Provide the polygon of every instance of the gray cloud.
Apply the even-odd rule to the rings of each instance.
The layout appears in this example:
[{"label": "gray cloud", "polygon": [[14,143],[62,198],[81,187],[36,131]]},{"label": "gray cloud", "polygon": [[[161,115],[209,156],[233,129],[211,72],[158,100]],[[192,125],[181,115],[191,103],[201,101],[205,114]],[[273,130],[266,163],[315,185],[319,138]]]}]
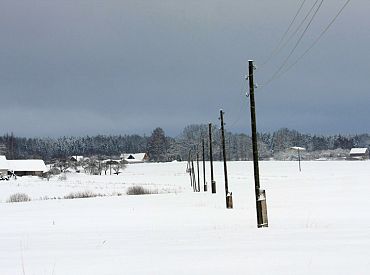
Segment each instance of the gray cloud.
[{"label": "gray cloud", "polygon": [[[77,0],[73,1],[2,1],[0,5],[0,35],[2,42],[0,49],[0,89],[2,104],[0,122],[3,133],[14,131],[17,135],[40,136],[79,135],[101,133],[150,133],[153,128],[161,125],[168,134],[175,135],[188,123],[217,123],[219,107],[224,109],[230,131],[249,131],[248,101],[243,95],[247,84],[242,80],[247,71],[247,59],[255,59],[257,66],[256,81],[263,84],[281,64],[289,49],[264,66],[259,66],[276,45],[298,7],[290,1],[173,1],[91,1]],[[267,131],[283,127],[291,127],[301,131],[321,133],[354,132],[370,132],[370,126],[365,119],[370,116],[368,94],[370,61],[368,28],[370,21],[367,13],[368,1],[353,1],[313,50],[290,71],[266,87],[257,90],[258,127]],[[325,1],[317,19],[297,50],[297,54],[303,52],[345,2]]]}]

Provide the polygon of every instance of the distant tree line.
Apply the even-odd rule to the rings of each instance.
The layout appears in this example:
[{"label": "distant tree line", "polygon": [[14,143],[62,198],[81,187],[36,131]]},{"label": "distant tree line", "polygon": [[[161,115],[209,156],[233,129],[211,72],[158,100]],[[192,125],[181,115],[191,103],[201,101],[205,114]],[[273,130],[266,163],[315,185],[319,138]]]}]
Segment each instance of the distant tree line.
[{"label": "distant tree line", "polygon": [[[18,159],[39,158],[49,161],[66,158],[73,155],[94,156],[102,158],[118,157],[122,153],[133,153],[144,152],[148,153],[152,161],[187,160],[190,149],[193,153],[197,151],[201,153],[202,139],[205,141],[206,159],[209,160],[208,125],[201,124],[186,126],[178,137],[168,137],[162,128],[155,128],[150,136],[130,135],[101,135],[80,137],[38,138],[25,138],[7,134],[0,137],[0,150],[10,159]],[[289,154],[287,150],[293,146],[299,146],[307,149],[307,153],[313,158],[319,158],[320,154],[331,157],[336,154],[340,155],[353,147],[370,147],[370,134],[352,135],[341,135],[321,136],[301,133],[295,130],[284,128],[271,133],[259,133],[259,155],[261,159],[287,159]],[[251,138],[247,134],[226,132],[226,139],[227,154],[229,160],[252,160]],[[221,160],[221,153],[220,132],[214,125],[212,129],[213,143],[213,160]]]}]

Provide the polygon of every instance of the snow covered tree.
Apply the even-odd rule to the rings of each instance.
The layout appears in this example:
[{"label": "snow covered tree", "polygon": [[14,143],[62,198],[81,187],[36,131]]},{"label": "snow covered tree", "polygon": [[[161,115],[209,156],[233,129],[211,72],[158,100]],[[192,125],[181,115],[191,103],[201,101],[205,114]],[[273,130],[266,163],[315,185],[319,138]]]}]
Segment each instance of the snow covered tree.
[{"label": "snow covered tree", "polygon": [[151,160],[156,161],[166,161],[167,159],[167,142],[164,130],[162,128],[158,127],[158,128],[154,129],[151,136],[149,137],[148,146],[148,152]]}]

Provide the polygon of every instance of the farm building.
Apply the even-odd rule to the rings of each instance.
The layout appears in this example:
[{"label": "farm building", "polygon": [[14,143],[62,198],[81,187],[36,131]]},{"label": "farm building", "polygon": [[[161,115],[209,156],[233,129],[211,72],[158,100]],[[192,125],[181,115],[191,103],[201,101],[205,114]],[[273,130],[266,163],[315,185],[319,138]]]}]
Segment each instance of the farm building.
[{"label": "farm building", "polygon": [[7,160],[8,167],[8,171],[13,173],[17,176],[40,176],[47,171],[47,168],[43,160],[37,160],[31,159],[33,160]]},{"label": "farm building", "polygon": [[352,148],[350,152],[350,159],[355,159],[362,160],[369,159],[369,149],[367,148]]},{"label": "farm building", "polygon": [[121,161],[121,159],[116,160],[114,159],[105,159],[107,160],[103,160],[102,163],[104,163],[108,165],[115,165],[120,163]]},{"label": "farm building", "polygon": [[149,160],[149,156],[145,153],[138,153],[134,154],[121,154],[120,158],[126,162],[129,163],[143,163],[148,161]]},{"label": "farm building", "polygon": [[5,176],[7,175],[8,171],[8,164],[5,156],[1,155],[0,156],[0,177]]},{"label": "farm building", "polygon": [[85,159],[84,158],[83,156],[79,156],[75,155],[77,156],[71,156],[69,159],[70,161],[75,162],[79,162]]}]

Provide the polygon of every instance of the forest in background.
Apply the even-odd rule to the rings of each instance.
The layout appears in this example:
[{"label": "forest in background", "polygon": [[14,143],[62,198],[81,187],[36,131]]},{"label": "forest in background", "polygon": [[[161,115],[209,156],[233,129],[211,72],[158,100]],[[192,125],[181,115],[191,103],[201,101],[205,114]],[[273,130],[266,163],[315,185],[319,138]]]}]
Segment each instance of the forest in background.
[{"label": "forest in background", "polygon": [[[153,130],[151,136],[129,135],[102,135],[78,137],[67,137],[51,138],[47,137],[39,138],[32,138],[18,137],[12,134],[0,135],[0,154],[6,155],[7,159],[42,159],[48,162],[58,159],[64,159],[70,156],[77,155],[88,157],[94,156],[102,159],[107,158],[117,158],[123,153],[133,153],[144,152],[148,153],[152,161],[188,160],[189,150],[194,154],[198,152],[202,158],[202,142],[204,138],[205,160],[209,160],[209,136],[208,125],[201,124],[186,126],[178,137],[166,136],[165,131],[159,127]],[[354,147],[370,147],[370,134],[348,135],[331,135],[327,136],[321,135],[304,134],[294,130],[283,128],[271,133],[258,133],[260,159],[293,160],[297,155],[288,148],[295,146],[299,146],[307,149],[302,155],[302,159],[341,159],[348,156],[349,150]],[[226,132],[226,148],[228,160],[252,160],[252,146],[251,137],[245,134]],[[212,130],[213,143],[213,160],[221,160],[221,145],[220,130],[213,125]]]}]

